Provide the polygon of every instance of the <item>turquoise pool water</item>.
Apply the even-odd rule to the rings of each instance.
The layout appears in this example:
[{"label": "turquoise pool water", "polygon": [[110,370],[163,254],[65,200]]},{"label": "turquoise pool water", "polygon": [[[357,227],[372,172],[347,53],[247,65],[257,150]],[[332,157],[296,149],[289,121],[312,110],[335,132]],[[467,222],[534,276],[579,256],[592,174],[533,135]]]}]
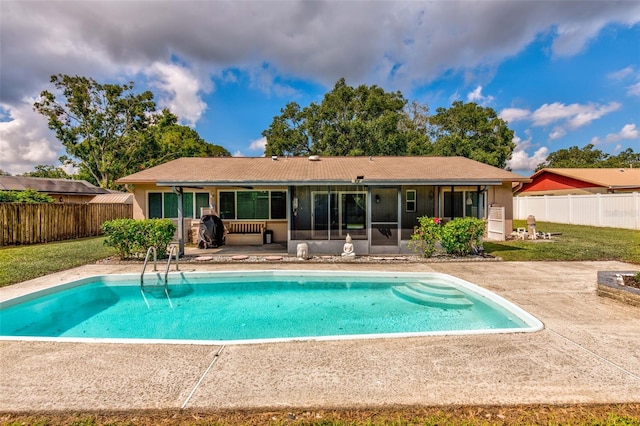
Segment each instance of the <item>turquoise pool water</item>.
[{"label": "turquoise pool water", "polygon": [[47,339],[104,339],[120,341],[150,341],[203,343],[214,342],[238,343],[308,339],[331,339],[369,337],[396,337],[417,335],[533,331],[543,327],[539,321],[516,306],[494,294],[472,284],[444,274],[358,273],[322,275],[315,271],[250,271],[252,272],[171,273],[166,289],[160,276],[146,274],[145,290],[141,292],[140,277],[132,275],[115,275],[95,277],[66,284],[0,303],[0,333],[4,338]]}]

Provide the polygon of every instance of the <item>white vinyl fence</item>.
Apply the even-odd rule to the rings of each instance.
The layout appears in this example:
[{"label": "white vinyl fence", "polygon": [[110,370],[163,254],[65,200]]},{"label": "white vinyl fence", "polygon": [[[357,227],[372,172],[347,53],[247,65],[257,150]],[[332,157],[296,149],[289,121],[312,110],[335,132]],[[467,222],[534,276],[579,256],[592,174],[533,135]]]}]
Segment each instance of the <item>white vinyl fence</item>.
[{"label": "white vinyl fence", "polygon": [[514,219],[526,220],[529,215],[534,215],[537,221],[606,227],[633,229],[640,229],[640,192],[633,193],[548,196],[513,197]]}]

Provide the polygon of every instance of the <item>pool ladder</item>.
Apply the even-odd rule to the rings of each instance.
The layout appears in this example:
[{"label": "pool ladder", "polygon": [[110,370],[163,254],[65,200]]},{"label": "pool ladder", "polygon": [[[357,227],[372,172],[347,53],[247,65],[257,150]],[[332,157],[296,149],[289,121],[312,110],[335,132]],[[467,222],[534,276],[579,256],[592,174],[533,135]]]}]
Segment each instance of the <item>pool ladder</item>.
[{"label": "pool ladder", "polygon": [[[163,289],[171,308],[174,308],[170,298],[168,290],[168,275],[173,255],[175,258],[176,271],[179,271],[179,257],[178,246],[172,245],[169,252],[169,256],[166,267],[164,277],[164,281],[161,286]],[[153,253],[154,267],[153,271],[157,271],[157,252],[155,247],[152,246],[148,248],[145,258],[140,278],[140,290],[147,306],[150,310],[150,306],[145,294],[144,275],[151,253]],[[160,285],[155,285],[151,286],[147,286],[146,288],[152,288],[157,289]]]}]

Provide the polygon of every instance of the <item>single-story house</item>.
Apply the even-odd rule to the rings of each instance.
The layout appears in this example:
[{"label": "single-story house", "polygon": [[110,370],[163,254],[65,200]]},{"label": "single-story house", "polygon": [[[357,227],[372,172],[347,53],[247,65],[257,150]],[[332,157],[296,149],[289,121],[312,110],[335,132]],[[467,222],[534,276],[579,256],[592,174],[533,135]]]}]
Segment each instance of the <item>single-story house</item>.
[{"label": "single-story house", "polygon": [[561,195],[584,195],[600,193],[640,192],[640,168],[544,168],[533,174],[530,182],[523,182],[514,186],[514,194],[518,196]]},{"label": "single-story house", "polygon": [[40,178],[20,176],[0,176],[0,190],[5,191],[23,191],[29,189],[51,196],[56,203],[78,203],[82,204],[90,202],[95,196],[103,194],[110,194],[113,192],[103,188],[97,187],[86,181],[82,180],[78,180],[51,178]]},{"label": "single-story house", "polygon": [[[265,230],[273,242],[286,243],[289,254],[295,254],[297,244],[307,243],[311,254],[335,254],[341,252],[347,234],[351,235],[357,254],[394,253],[410,253],[407,244],[421,215],[436,216],[445,219],[468,216],[487,219],[491,206],[502,206],[499,234],[508,235],[512,230],[512,182],[528,182],[526,177],[462,157],[322,157],[313,155],[308,157],[237,157],[181,158],[119,179],[134,195],[134,218],[177,218],[181,245],[188,229],[205,213],[213,210],[231,231],[227,238],[227,244],[232,244],[236,233],[258,233]],[[252,241],[262,244],[259,238]]]}]

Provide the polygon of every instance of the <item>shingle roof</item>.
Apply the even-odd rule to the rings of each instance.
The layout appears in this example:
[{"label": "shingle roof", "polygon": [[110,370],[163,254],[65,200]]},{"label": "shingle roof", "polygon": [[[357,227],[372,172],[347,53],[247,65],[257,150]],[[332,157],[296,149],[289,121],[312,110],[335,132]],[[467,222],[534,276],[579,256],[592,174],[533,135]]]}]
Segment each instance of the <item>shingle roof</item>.
[{"label": "shingle roof", "polygon": [[105,189],[97,187],[84,180],[57,179],[43,178],[38,178],[19,176],[0,176],[0,190],[9,190],[22,191],[27,189],[31,189],[39,192],[51,194],[88,195],[92,195],[110,193]]},{"label": "shingle roof", "polygon": [[452,184],[493,184],[516,181],[529,182],[528,178],[511,172],[461,157],[320,157],[315,161],[307,157],[279,157],[275,159],[267,157],[209,157],[207,158],[181,158],[119,179],[116,183],[147,183],[168,186],[173,184],[188,185],[241,185],[314,184],[342,184],[351,183],[362,175],[362,183],[367,184],[409,183]]},{"label": "shingle roof", "polygon": [[544,173],[552,173],[558,175],[575,179],[603,187],[612,188],[640,188],[640,168],[544,168],[532,175],[532,179]]}]

